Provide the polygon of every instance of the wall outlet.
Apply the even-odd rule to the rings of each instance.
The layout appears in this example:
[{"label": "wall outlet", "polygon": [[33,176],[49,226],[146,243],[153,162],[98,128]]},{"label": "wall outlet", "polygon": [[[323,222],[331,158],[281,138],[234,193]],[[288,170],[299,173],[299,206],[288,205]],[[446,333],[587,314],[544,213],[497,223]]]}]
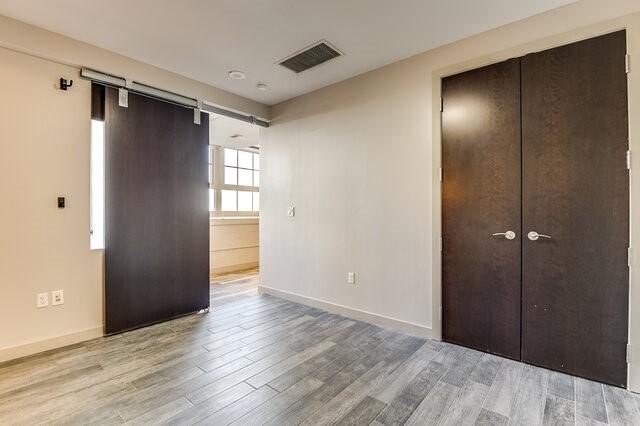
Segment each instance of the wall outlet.
[{"label": "wall outlet", "polygon": [[354,285],[355,283],[355,273],[353,272],[348,272],[348,283]]},{"label": "wall outlet", "polygon": [[46,307],[49,305],[48,294],[49,293],[41,293],[37,294],[37,307],[40,308]]},{"label": "wall outlet", "polygon": [[293,206],[289,206],[287,212],[287,216],[290,217],[294,217],[295,215],[295,207]]},{"label": "wall outlet", "polygon": [[62,290],[55,290],[53,291],[52,292],[52,305],[59,305],[64,304],[64,291]]}]

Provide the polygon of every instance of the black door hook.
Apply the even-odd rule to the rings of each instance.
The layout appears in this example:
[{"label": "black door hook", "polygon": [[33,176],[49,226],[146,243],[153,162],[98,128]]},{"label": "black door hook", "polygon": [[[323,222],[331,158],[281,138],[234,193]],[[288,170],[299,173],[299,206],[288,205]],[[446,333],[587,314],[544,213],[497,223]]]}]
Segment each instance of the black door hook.
[{"label": "black door hook", "polygon": [[73,83],[73,80],[67,80],[63,78],[60,78],[60,89],[65,90],[66,92],[67,88],[72,87]]}]

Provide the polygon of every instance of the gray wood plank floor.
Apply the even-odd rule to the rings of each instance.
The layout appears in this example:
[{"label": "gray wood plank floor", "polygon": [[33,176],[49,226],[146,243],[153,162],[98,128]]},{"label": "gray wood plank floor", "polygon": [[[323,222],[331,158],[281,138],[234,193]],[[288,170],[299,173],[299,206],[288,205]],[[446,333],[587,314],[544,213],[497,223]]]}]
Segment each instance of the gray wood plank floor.
[{"label": "gray wood plank floor", "polygon": [[421,425],[434,424],[545,424],[640,424],[637,394],[441,342],[426,340],[258,293],[243,282],[235,283],[238,294],[219,288],[213,293],[210,313],[195,315],[115,336],[98,339],[0,365],[0,424],[235,424],[306,425],[327,424]]}]

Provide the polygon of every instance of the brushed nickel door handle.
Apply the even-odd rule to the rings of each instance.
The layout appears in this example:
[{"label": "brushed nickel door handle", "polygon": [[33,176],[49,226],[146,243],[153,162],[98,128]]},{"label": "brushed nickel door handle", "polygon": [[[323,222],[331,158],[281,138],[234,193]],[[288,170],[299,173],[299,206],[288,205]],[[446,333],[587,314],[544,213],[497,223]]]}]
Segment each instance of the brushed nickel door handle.
[{"label": "brushed nickel door handle", "polygon": [[515,239],[516,237],[516,235],[514,231],[508,230],[506,232],[500,233],[493,233],[492,236],[504,236],[506,239],[511,240]]},{"label": "brushed nickel door handle", "polygon": [[527,238],[528,236],[529,240],[534,241],[538,240],[540,238],[544,238],[551,239],[552,237],[548,235],[542,234],[537,233],[539,232],[534,231],[530,231],[527,235]]}]

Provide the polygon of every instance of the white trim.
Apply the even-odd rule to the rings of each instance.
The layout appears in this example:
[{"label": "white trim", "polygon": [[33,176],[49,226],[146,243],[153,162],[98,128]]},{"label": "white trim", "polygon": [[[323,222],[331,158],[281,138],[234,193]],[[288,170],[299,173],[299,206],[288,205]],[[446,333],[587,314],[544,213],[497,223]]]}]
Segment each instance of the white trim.
[{"label": "white trim", "polygon": [[17,346],[0,349],[0,362],[4,362],[54,349],[55,349],[104,336],[103,326],[93,328],[69,334]]},{"label": "white trim", "polygon": [[303,304],[354,319],[364,321],[381,326],[398,330],[405,333],[424,338],[432,338],[432,329],[428,327],[381,315],[314,298],[301,295],[294,293],[276,289],[262,285],[258,285],[259,292],[268,294],[294,302]]}]

